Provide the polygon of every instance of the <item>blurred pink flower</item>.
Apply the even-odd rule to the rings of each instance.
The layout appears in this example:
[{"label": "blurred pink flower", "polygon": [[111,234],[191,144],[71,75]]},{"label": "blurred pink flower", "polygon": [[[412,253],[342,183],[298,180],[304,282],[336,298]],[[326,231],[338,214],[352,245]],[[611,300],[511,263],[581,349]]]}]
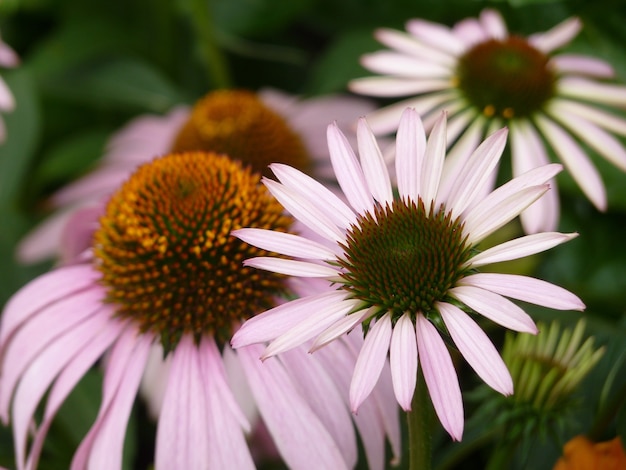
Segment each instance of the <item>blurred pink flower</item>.
[{"label": "blurred pink flower", "polygon": [[[158,419],[155,456],[155,469],[200,468],[255,468],[246,438],[261,419],[281,457],[290,468],[352,468],[357,461],[357,441],[353,421],[360,434],[371,469],[385,468],[385,443],[387,435],[396,459],[399,455],[400,434],[397,410],[390,387],[382,382],[356,417],[351,415],[348,402],[349,372],[354,366],[363,339],[358,335],[347,337],[325,353],[311,358],[303,347],[262,363],[258,359],[264,349],[257,344],[234,351],[227,345],[233,331],[265,304],[281,303],[276,294],[284,290],[303,296],[315,289],[316,283],[305,285],[276,275],[261,275],[240,263],[250,252],[262,253],[228,234],[246,220],[258,227],[287,229],[291,220],[250,170],[222,155],[191,152],[169,155],[141,165],[110,199],[93,238],[92,247],[71,265],[62,266],[31,281],[10,299],[3,313],[0,328],[0,418],[12,421],[17,468],[35,468],[48,430],[60,405],[90,367],[103,356],[104,376],[102,401],[97,419],[74,455],[71,469],[120,469],[127,421],[143,375],[151,410]],[[34,413],[48,390],[42,422],[34,425]]]},{"label": "blurred pink flower", "polygon": [[[0,67],[9,68],[16,67],[19,63],[19,59],[17,55],[10,46],[3,42],[0,36]],[[4,112],[11,111],[15,108],[15,103],[13,95],[8,87],[0,76],[0,111]],[[4,141],[6,137],[6,131],[4,122],[0,117],[0,143]]]},{"label": "blurred pink flower", "polygon": [[[468,363],[489,386],[506,395],[514,393],[511,377],[497,350],[470,314],[477,313],[509,329],[536,334],[535,324],[523,310],[505,297],[557,309],[584,309],[583,303],[572,293],[539,279],[518,275],[476,272],[480,266],[530,256],[572,239],[577,234],[543,233],[525,236],[479,252],[477,245],[548,191],[547,182],[562,169],[558,163],[534,168],[491,192],[488,188],[506,142],[506,129],[493,133],[452,173],[443,170],[446,147],[446,119],[443,112],[435,123],[428,141],[416,110],[406,109],[397,130],[395,167],[399,198],[394,193],[381,151],[365,119],[359,121],[357,132],[360,162],[336,124],[328,127],[328,142],[332,164],[348,205],[315,180],[284,164],[270,165],[279,182],[265,178],[264,185],[297,220],[324,240],[323,244],[306,237],[257,228],[240,228],[232,233],[253,246],[297,259],[264,256],[247,259],[243,265],[299,278],[326,280],[331,291],[310,295],[276,307],[245,322],[230,341],[234,349],[271,341],[261,356],[264,360],[313,340],[311,351],[317,351],[362,325],[367,334],[354,369],[350,389],[351,408],[355,413],[377,384],[389,353],[394,396],[405,411],[411,409],[419,361],[436,413],[453,440],[461,440],[464,425],[463,406],[458,380],[442,335],[449,336]],[[349,337],[361,334],[354,330]]]},{"label": "blurred pink flower", "polygon": [[[20,262],[31,263],[57,256],[66,263],[89,244],[89,230],[83,230],[97,223],[97,212],[76,213],[77,208],[102,206],[103,202],[134,170],[137,166],[155,157],[169,152],[179,145],[177,141],[182,135],[186,123],[192,122],[194,109],[183,106],[171,110],[166,116],[139,116],[112,137],[107,146],[107,150],[96,169],[66,186],[53,195],[50,202],[56,211],[26,236],[18,246],[17,255]],[[348,96],[332,95],[302,100],[276,90],[266,89],[257,93],[258,98],[266,107],[285,121],[289,129],[302,141],[305,150],[312,162],[311,169],[317,177],[326,178],[333,176],[326,154],[325,129],[329,121],[334,120],[345,126],[351,125],[360,116],[372,111],[374,107],[370,101]],[[249,128],[235,129],[234,134],[227,130],[219,145],[230,146],[233,140],[246,141],[264,123],[252,122]],[[228,127],[233,111],[225,111],[221,108],[207,125],[210,131],[216,126]],[[259,151],[261,170],[274,161],[284,161],[279,146],[271,156],[273,160],[263,161],[271,157],[263,154],[265,149]],[[185,142],[185,150],[212,150],[225,152],[234,158],[244,158],[222,149],[192,148],[195,142]],[[220,93],[230,99],[229,93],[236,94],[241,92],[220,91],[211,93],[203,99],[208,100]],[[196,106],[196,114],[202,114],[202,99]],[[76,243],[86,241],[86,245]],[[276,139],[281,135],[269,137]]]},{"label": "blurred pink flower", "polygon": [[[549,153],[554,152],[592,203],[600,210],[606,210],[606,193],[601,177],[586,152],[588,147],[622,170],[626,172],[626,149],[614,135],[626,136],[626,119],[604,108],[624,108],[626,104],[626,87],[606,82],[615,75],[609,64],[595,57],[560,52],[581,30],[581,21],[572,17],[548,31],[526,37],[510,34],[500,14],[487,8],[476,18],[467,18],[451,28],[419,19],[409,20],[406,25],[407,33],[389,29],[378,29],[375,34],[378,40],[391,49],[364,55],[361,61],[364,67],[383,76],[355,79],[348,85],[353,92],[382,97],[414,96],[368,115],[368,121],[376,135],[394,131],[403,108],[413,107],[422,115],[427,129],[431,127],[442,109],[449,113],[448,138],[451,146],[446,166],[461,165],[473,149],[486,135],[503,126],[510,129],[513,176],[518,176],[531,169],[549,163]],[[555,189],[520,215],[526,233],[555,230],[559,220],[558,193]],[[556,189],[555,180],[550,185]]]}]

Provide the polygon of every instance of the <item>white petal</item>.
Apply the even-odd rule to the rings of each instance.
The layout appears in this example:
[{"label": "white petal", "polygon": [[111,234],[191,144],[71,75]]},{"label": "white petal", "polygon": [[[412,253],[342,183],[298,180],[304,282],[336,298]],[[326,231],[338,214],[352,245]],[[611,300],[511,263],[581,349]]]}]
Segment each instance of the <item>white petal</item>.
[{"label": "white petal", "polygon": [[579,298],[570,292],[560,287],[545,281],[526,276],[507,274],[485,273],[479,273],[468,276],[462,279],[459,284],[479,287],[499,294],[519,300],[559,310],[584,310],[585,306]]},{"label": "white petal", "polygon": [[423,61],[427,61],[447,66],[449,70],[455,65],[456,61],[453,57],[446,53],[443,53],[433,48],[423,44],[418,40],[407,33],[391,29],[384,28],[380,28],[375,31],[374,35],[379,42],[395,50],[415,57]]},{"label": "white petal", "polygon": [[508,261],[521,258],[539,253],[577,237],[577,233],[566,234],[555,232],[545,232],[525,236],[520,238],[503,243],[488,249],[472,258],[465,264],[476,267],[499,262]]},{"label": "white petal", "polygon": [[420,175],[426,143],[426,139],[425,132],[420,117],[414,110],[407,108],[402,115],[397,133],[396,144],[396,175],[398,188],[401,198],[417,201],[420,193]]},{"label": "white petal", "polygon": [[577,18],[569,18],[551,29],[543,33],[538,33],[533,35],[528,38],[529,43],[544,53],[549,53],[569,43],[578,33],[582,27],[581,21]]},{"label": "white petal", "polygon": [[626,87],[622,85],[603,83],[583,78],[575,77],[565,77],[560,80],[557,85],[557,94],[600,103],[610,106],[626,106]]},{"label": "white petal", "polygon": [[417,340],[414,325],[408,313],[404,313],[398,320],[393,330],[390,347],[390,359],[391,371],[394,393],[398,402],[405,411],[411,411],[411,402],[414,394],[416,383],[418,364]]},{"label": "white petal", "polygon": [[493,389],[505,395],[511,395],[513,391],[513,384],[511,376],[502,358],[488,337],[478,325],[464,312],[457,307],[447,303],[437,302],[436,307],[439,311],[454,342],[463,356],[480,377]]},{"label": "white petal", "polygon": [[466,282],[466,278],[460,281],[459,285],[449,290],[450,295],[457,299],[480,314],[501,325],[511,330],[536,334],[537,329],[533,320],[524,310],[512,302],[498,294],[481,288],[472,283],[472,279]]},{"label": "white petal", "polygon": [[370,192],[373,196],[382,206],[393,203],[393,195],[386,163],[374,136],[365,118],[360,118],[358,122],[357,132],[358,146],[361,164],[366,182]]},{"label": "white petal", "polygon": [[374,308],[371,308],[349,314],[330,325],[329,327],[319,334],[312,344],[309,351],[311,353],[317,350],[338,338],[340,336],[351,331],[352,330],[363,321],[374,313]]},{"label": "white petal", "polygon": [[451,85],[451,79],[432,79],[424,80],[388,77],[366,77],[353,80],[350,83],[350,88],[352,92],[379,97],[390,97],[405,96],[431,92],[449,89]]},{"label": "white petal", "polygon": [[333,278],[339,275],[339,272],[328,266],[320,265],[307,262],[270,257],[255,257],[244,261],[244,266],[255,267],[255,268],[292,276],[307,277]]},{"label": "white petal", "polygon": [[406,27],[408,32],[422,41],[426,44],[431,46],[435,49],[457,56],[463,53],[467,46],[458,38],[454,35],[450,28],[440,24],[420,19],[412,19],[407,22]]},{"label": "white petal", "polygon": [[480,14],[480,22],[491,38],[502,40],[508,36],[508,32],[502,16],[496,10],[490,9],[485,9]]},{"label": "white petal", "polygon": [[573,74],[586,75],[598,78],[613,78],[615,74],[613,67],[605,61],[594,57],[574,54],[563,54],[551,58],[551,62],[560,74]]},{"label": "white petal", "polygon": [[329,249],[319,243],[297,235],[264,229],[252,228],[237,229],[230,233],[247,243],[266,250],[271,251],[290,256],[301,258],[323,260],[332,260],[336,259],[335,254]]},{"label": "white petal", "polygon": [[386,313],[371,327],[366,336],[355,366],[350,389],[350,406],[353,412],[356,413],[360,405],[371,393],[379,378],[386,360],[392,332],[392,328],[390,314]]},{"label": "white petal", "polygon": [[551,101],[551,106],[555,113],[561,113],[565,115],[574,114],[603,128],[611,132],[621,136],[626,136],[626,120],[620,117],[595,107],[586,104],[564,99],[555,99]]},{"label": "white petal", "polygon": [[442,111],[429,136],[425,151],[424,158],[420,174],[421,184],[421,197],[425,204],[426,208],[430,207],[430,203],[435,201],[441,178],[446,151],[447,142],[446,125],[446,113]]},{"label": "white petal", "polygon": [[360,59],[361,64],[370,71],[379,74],[392,75],[398,77],[414,78],[423,79],[449,77],[450,71],[448,67],[418,59],[403,54],[384,50],[372,53],[364,54]]}]

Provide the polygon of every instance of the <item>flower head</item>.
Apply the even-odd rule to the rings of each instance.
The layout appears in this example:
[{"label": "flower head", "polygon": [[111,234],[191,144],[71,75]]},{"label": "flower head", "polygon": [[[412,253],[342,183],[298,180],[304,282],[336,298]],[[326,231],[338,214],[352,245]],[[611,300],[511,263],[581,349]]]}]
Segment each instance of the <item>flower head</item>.
[{"label": "flower head", "polygon": [[[407,33],[388,29],[377,30],[376,38],[392,50],[363,55],[362,62],[367,69],[384,76],[363,78],[351,81],[350,90],[360,93],[388,97],[415,95],[408,99],[370,114],[368,118],[374,132],[386,133],[394,129],[402,110],[408,106],[415,107],[425,119],[426,127],[431,126],[443,108],[450,114],[450,140],[452,145],[446,166],[462,165],[472,148],[490,131],[505,125],[510,129],[513,175],[518,176],[531,169],[548,163],[550,150],[555,153],[592,203],[600,210],[607,208],[605,187],[584,148],[588,147],[626,172],[626,149],[613,134],[626,136],[626,120],[605,108],[626,106],[626,87],[606,82],[615,75],[610,65],[594,57],[559,52],[581,29],[581,22],[573,17],[546,32],[524,37],[509,33],[500,15],[492,10],[484,10],[478,18],[465,19],[451,28],[417,19],[407,22]],[[558,223],[558,200],[556,191],[552,191],[520,215],[526,233],[555,230]]]},{"label": "flower head", "polygon": [[[10,68],[15,67],[19,64],[19,59],[15,51],[0,38],[0,67]],[[0,78],[0,110],[5,112],[14,110],[15,104],[13,95],[8,87],[2,78]],[[0,118],[0,143],[4,141],[6,137],[6,132],[4,122]]]},{"label": "flower head", "polygon": [[305,100],[298,100],[274,90],[264,90],[258,93],[241,90],[220,90],[211,92],[199,100],[192,109],[177,107],[165,116],[142,116],[135,119],[110,140],[107,151],[96,169],[58,191],[51,199],[52,206],[58,211],[23,239],[18,248],[18,257],[24,262],[34,262],[54,256],[60,257],[62,262],[70,262],[89,245],[77,245],[82,240],[90,240],[85,237],[76,237],[76,224],[80,224],[79,233],[84,233],[85,223],[75,214],[82,208],[97,205],[119,187],[138,166],[155,156],[180,151],[203,151],[224,153],[259,172],[265,171],[269,163],[280,161],[323,177],[333,173],[328,167],[323,142],[326,125],[330,116],[346,123],[374,109],[367,101],[350,97],[331,96]]},{"label": "flower head", "polygon": [[[98,417],[73,457],[72,468],[120,468],[125,426],[148,361],[152,357],[151,373],[154,377],[154,351],[167,355],[156,359],[157,375],[163,382],[156,437],[155,468],[255,468],[245,437],[260,416],[281,456],[291,468],[308,468],[312,461],[326,468],[351,468],[357,460],[356,437],[346,398],[348,385],[341,380],[354,364],[359,344],[351,340],[339,345],[332,353],[340,361],[322,357],[311,360],[302,349],[263,364],[258,359],[263,347],[255,345],[234,352],[227,343],[239,324],[262,309],[279,305],[282,294],[299,288],[284,275],[260,272],[241,265],[244,257],[273,254],[229,236],[232,230],[249,225],[286,234],[293,221],[260,183],[260,175],[227,156],[203,152],[172,153],[143,165],[111,197],[97,227],[92,247],[80,260],[38,277],[13,296],[3,312],[0,330],[0,416],[6,423],[12,415],[17,468],[35,468],[47,431],[59,407],[81,377],[100,357],[106,354],[103,396]],[[399,435],[397,416],[385,402],[386,391],[381,386],[367,413],[355,422],[370,450],[368,457],[371,467],[383,468],[385,435],[389,435],[394,452],[398,453]],[[42,422],[34,430],[32,445],[27,452],[27,437],[38,405],[50,387]]]},{"label": "flower head", "polygon": [[479,266],[528,256],[572,239],[576,234],[544,233],[526,236],[479,252],[478,244],[549,190],[546,184],[561,168],[556,163],[531,170],[490,193],[487,188],[505,144],[506,130],[501,130],[488,137],[455,173],[443,173],[446,140],[446,119],[443,113],[435,124],[428,141],[416,110],[405,110],[397,134],[395,165],[399,196],[395,196],[379,147],[364,118],[359,121],[357,133],[360,162],[336,124],[328,128],[329,151],[336,175],[349,206],[321,184],[293,168],[278,163],[270,166],[280,182],[264,179],[266,187],[294,217],[322,238],[322,242],[299,236],[248,227],[233,232],[237,237],[261,248],[297,258],[259,257],[247,260],[245,265],[293,276],[325,279],[336,288],[331,294],[312,295],[271,310],[248,320],[231,340],[234,347],[272,340],[262,356],[267,358],[313,339],[311,350],[317,350],[362,324],[367,334],[354,371],[350,392],[352,410],[356,410],[375,386],[389,351],[393,386],[397,401],[406,410],[410,410],[419,362],[436,411],[444,427],[454,439],[461,439],[464,422],[460,389],[452,361],[441,335],[448,336],[486,384],[506,395],[514,392],[510,374],[495,348],[472,317],[475,312],[515,331],[535,333],[537,329],[529,316],[506,297],[558,309],[584,309],[582,302],[568,291],[538,279],[516,275],[478,272]]}]

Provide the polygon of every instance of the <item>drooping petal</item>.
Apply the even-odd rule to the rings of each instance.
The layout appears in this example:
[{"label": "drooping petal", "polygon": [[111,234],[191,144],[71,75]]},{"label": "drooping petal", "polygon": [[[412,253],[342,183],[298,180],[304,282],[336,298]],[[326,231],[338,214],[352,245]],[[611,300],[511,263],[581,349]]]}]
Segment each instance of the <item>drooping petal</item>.
[{"label": "drooping petal", "polygon": [[463,405],[459,383],[450,355],[443,341],[434,326],[423,316],[419,314],[416,317],[416,332],[421,368],[435,411],[444,428],[454,440],[461,441],[464,426]]},{"label": "drooping petal", "polygon": [[511,376],[503,360],[491,341],[483,331],[467,314],[457,307],[451,304],[443,302],[436,302],[436,308],[440,313],[455,344],[463,356],[480,377],[493,389],[505,395],[511,395],[513,391],[513,384]]},{"label": "drooping petal", "polygon": [[392,333],[392,328],[390,314],[386,313],[370,328],[364,342],[355,366],[350,389],[350,406],[353,412],[356,413],[360,405],[371,393],[379,378],[386,359]]},{"label": "drooping petal", "polygon": [[307,259],[328,260],[332,260],[336,259],[335,254],[330,249],[319,243],[301,236],[266,229],[252,228],[245,228],[234,230],[231,234],[244,241],[250,244],[265,250],[276,252],[284,255]]},{"label": "drooping petal", "polygon": [[511,301],[492,291],[479,288],[472,283],[472,279],[466,283],[465,278],[459,282],[460,285],[449,290],[449,294],[480,314],[501,325],[511,330],[536,334],[538,329],[531,317],[522,309]]},{"label": "drooping petal", "polygon": [[248,319],[233,336],[231,343],[234,349],[252,344],[265,342],[276,338],[293,328],[310,316],[322,310],[333,311],[342,303],[347,296],[347,292],[339,291],[327,291],[323,293],[297,299],[281,305]]},{"label": "drooping petal", "polygon": [[373,134],[365,118],[360,118],[358,122],[357,133],[358,146],[361,164],[366,182],[370,192],[377,201],[384,206],[393,202],[393,195],[387,167],[379,147]]},{"label": "drooping petal", "polygon": [[529,43],[546,54],[567,44],[576,36],[582,27],[582,23],[579,19],[574,17],[566,20],[545,32],[532,35],[528,38]]},{"label": "drooping petal", "polygon": [[395,396],[398,402],[405,411],[411,411],[411,402],[414,394],[416,382],[418,365],[418,359],[417,342],[415,334],[415,329],[408,313],[404,313],[398,320],[393,329],[390,346],[390,356],[391,374]]},{"label": "drooping petal", "polygon": [[488,249],[471,258],[466,264],[473,267],[477,267],[489,264],[517,259],[536,254],[546,250],[577,237],[578,233],[565,234],[557,232],[544,232],[530,235],[518,238],[498,245]]},{"label": "drooping petal", "polygon": [[559,310],[577,310],[581,311],[585,309],[584,303],[576,296],[570,292],[560,287],[542,280],[522,275],[489,273],[478,273],[465,277],[459,281],[459,285],[474,286],[511,298]]},{"label": "drooping petal", "polygon": [[331,161],[338,182],[341,188],[352,207],[360,214],[373,210],[373,200],[372,195],[369,191],[360,165],[345,135],[341,132],[336,124],[332,124],[328,127],[327,136],[328,144]]},{"label": "drooping petal", "polygon": [[255,257],[244,260],[244,265],[277,273],[293,276],[320,278],[333,278],[339,275],[340,272],[329,266],[294,260],[271,257]]},{"label": "drooping petal", "polygon": [[419,115],[413,109],[406,109],[402,115],[398,129],[396,141],[396,175],[398,190],[402,199],[409,199],[413,201],[417,201],[420,194],[420,175],[426,144],[425,132]]},{"label": "drooping petal", "polygon": [[284,368],[275,357],[264,362],[258,360],[263,350],[262,346],[253,345],[242,348],[237,351],[264,422],[273,437],[275,443],[287,465],[291,468],[308,468],[314,461],[316,468],[345,469],[347,465],[336,443],[302,397],[295,388]]}]

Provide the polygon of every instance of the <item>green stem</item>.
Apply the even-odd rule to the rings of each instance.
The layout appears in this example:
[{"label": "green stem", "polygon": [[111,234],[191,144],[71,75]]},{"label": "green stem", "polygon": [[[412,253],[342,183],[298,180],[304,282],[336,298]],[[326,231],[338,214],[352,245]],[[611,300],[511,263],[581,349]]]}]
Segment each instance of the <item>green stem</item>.
[{"label": "green stem", "polygon": [[210,2],[207,0],[191,0],[191,5],[190,18],[193,24],[197,38],[198,37],[201,56],[210,83],[217,88],[231,88],[231,83],[230,74],[226,60],[217,42],[212,15],[210,9]]},{"label": "green stem", "polygon": [[592,440],[598,440],[602,438],[606,429],[617,415],[618,410],[626,403],[626,381],[614,396],[614,397],[598,414],[595,419],[590,431],[588,433],[588,437]]},{"label": "green stem", "polygon": [[409,470],[430,470],[432,465],[432,456],[430,428],[431,405],[428,393],[421,369],[417,373],[417,382],[413,398],[411,404],[411,411],[407,413],[408,432],[409,434]]},{"label": "green stem", "polygon": [[497,444],[490,457],[485,470],[499,470],[510,467],[510,463],[514,457],[519,441],[518,439],[511,441],[503,442],[498,445]]}]

